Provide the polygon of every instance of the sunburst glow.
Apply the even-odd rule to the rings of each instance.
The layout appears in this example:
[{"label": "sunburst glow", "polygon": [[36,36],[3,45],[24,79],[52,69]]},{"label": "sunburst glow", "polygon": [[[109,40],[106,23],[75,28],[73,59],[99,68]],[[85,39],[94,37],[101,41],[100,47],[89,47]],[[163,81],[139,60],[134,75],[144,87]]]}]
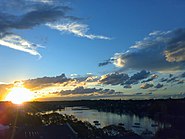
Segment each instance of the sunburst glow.
[{"label": "sunburst glow", "polygon": [[10,101],[15,104],[21,104],[25,102],[33,100],[34,97],[34,93],[27,89],[23,87],[16,87],[12,88],[12,89],[7,96],[6,95],[5,101]]}]

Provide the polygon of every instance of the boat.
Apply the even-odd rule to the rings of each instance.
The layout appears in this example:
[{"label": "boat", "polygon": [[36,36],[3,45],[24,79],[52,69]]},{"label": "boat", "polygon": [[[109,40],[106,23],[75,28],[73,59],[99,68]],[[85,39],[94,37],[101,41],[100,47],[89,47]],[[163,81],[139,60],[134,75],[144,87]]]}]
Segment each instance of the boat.
[{"label": "boat", "polygon": [[93,121],[93,123],[99,123],[99,121]]},{"label": "boat", "polygon": [[151,127],[158,127],[158,124],[151,124]]},{"label": "boat", "polygon": [[117,124],[120,126],[124,126],[124,124],[122,123]]},{"label": "boat", "polygon": [[72,110],[89,110],[89,108],[85,107],[73,107]]},{"label": "boat", "polygon": [[140,123],[133,123],[136,125],[140,125]]},{"label": "boat", "polygon": [[95,123],[96,126],[102,125],[99,123]]},{"label": "boat", "polygon": [[98,121],[94,121],[92,122],[96,125],[100,125],[100,122]]},{"label": "boat", "polygon": [[132,127],[136,128],[140,128],[140,125],[133,125]]},{"label": "boat", "polygon": [[149,135],[151,135],[149,136],[153,135],[153,132],[147,129],[145,130],[140,134],[142,135],[146,135],[144,136]]}]

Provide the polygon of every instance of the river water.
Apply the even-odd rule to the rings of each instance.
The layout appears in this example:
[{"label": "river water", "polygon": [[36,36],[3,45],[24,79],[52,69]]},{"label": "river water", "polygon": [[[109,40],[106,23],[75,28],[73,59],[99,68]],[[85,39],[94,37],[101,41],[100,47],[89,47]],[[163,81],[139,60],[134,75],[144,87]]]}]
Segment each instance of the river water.
[{"label": "river water", "polygon": [[[100,125],[96,127],[102,127],[100,128],[110,125],[116,125],[120,123],[124,124],[124,126],[127,130],[131,130],[140,135],[141,135],[141,133],[147,129],[148,130],[155,134],[158,129],[164,127],[164,124],[161,123],[153,120],[151,118],[145,117],[140,117],[135,115],[123,114],[119,114],[108,112],[101,112],[97,110],[84,108],[85,107],[65,107],[65,109],[62,109],[54,112],[57,112],[61,114],[73,115],[79,119],[79,120],[86,121],[90,122],[93,126],[94,124],[93,120],[94,121],[99,121],[100,123]],[[51,113],[49,112],[44,112],[47,113]],[[152,126],[152,125],[156,125],[157,126]]]}]

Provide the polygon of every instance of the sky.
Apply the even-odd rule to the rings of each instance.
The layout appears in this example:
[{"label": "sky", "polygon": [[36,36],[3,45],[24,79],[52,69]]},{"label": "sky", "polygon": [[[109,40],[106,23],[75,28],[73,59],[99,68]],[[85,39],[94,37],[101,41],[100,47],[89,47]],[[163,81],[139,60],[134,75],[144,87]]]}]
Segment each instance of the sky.
[{"label": "sky", "polygon": [[4,100],[5,96],[15,87],[21,85],[33,92],[38,100],[99,99],[139,99],[162,98],[181,98],[185,96],[185,33],[185,0],[139,0],[100,0],[17,0],[0,0],[0,99]]}]

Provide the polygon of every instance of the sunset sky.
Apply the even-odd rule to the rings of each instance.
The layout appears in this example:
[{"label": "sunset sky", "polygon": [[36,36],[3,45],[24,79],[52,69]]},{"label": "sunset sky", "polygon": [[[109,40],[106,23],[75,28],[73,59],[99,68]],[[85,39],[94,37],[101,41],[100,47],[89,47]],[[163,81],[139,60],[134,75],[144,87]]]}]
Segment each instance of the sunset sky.
[{"label": "sunset sky", "polygon": [[185,97],[185,13],[185,1],[183,0],[120,0],[20,0],[0,0],[0,100],[4,100],[7,94],[15,87],[20,86],[28,89],[34,93],[36,100],[58,100],[91,99],[138,99],[161,98],[178,98]]}]

